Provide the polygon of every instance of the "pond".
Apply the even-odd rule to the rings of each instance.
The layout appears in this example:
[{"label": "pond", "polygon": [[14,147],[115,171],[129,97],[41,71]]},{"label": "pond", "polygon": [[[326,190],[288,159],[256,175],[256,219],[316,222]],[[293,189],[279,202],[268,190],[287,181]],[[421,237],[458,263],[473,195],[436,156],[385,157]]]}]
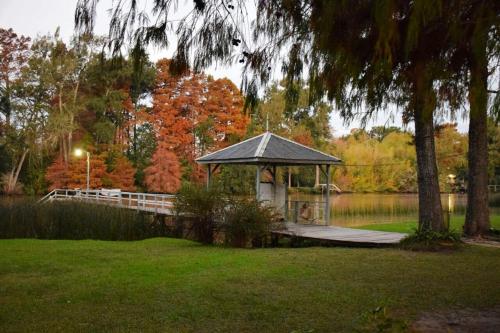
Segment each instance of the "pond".
[{"label": "pond", "polygon": [[[330,225],[351,227],[370,224],[381,223],[416,221],[418,218],[418,194],[389,194],[369,193],[365,194],[351,193],[349,194],[331,194],[330,199]],[[451,216],[465,216],[466,202],[466,194],[441,194],[443,210],[448,211]],[[289,195],[289,199],[293,202],[289,206],[290,211],[294,211],[293,201],[300,201],[299,206],[304,201],[316,203],[311,206],[323,208],[324,196],[316,194],[295,193]],[[490,211],[492,215],[496,215],[500,214],[500,193],[490,193]]]}]

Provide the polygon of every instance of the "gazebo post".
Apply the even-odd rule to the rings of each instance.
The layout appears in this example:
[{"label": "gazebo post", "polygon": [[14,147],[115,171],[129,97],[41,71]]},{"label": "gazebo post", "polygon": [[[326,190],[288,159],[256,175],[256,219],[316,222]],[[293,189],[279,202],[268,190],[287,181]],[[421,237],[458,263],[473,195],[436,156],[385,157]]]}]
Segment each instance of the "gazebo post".
[{"label": "gazebo post", "polygon": [[211,180],[211,174],[212,170],[211,168],[211,164],[207,164],[208,169],[207,170],[207,190],[210,186]]},{"label": "gazebo post", "polygon": [[[285,211],[284,215],[285,219],[285,222],[288,222],[288,199],[289,179],[290,178],[286,177],[285,186]],[[287,171],[289,174],[289,167],[287,167]]]},{"label": "gazebo post", "polygon": [[272,171],[273,189],[273,200],[276,200],[276,192],[277,186],[276,169],[276,165],[273,165],[272,167]]},{"label": "gazebo post", "polygon": [[256,200],[259,201],[260,201],[260,165],[257,165],[256,176]]},{"label": "gazebo post", "polygon": [[329,226],[330,218],[330,171],[330,166],[328,163],[326,166],[326,192],[325,217],[325,224]]}]

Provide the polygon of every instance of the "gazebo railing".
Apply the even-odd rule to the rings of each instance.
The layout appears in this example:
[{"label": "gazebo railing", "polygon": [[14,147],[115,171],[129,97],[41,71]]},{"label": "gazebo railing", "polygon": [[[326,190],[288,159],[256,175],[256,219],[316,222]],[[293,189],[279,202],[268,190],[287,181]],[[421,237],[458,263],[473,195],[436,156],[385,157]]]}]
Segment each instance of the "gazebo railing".
[{"label": "gazebo railing", "polygon": [[287,221],[300,224],[328,225],[329,225],[329,221],[325,220],[326,215],[325,212],[326,202],[316,201],[290,200],[286,203],[288,206],[288,212]]}]

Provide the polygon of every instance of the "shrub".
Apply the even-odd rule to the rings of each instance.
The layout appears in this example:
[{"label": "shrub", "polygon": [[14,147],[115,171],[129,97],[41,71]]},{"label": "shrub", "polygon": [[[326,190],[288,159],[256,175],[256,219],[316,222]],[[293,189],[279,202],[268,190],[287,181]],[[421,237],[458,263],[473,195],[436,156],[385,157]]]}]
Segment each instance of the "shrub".
[{"label": "shrub", "polygon": [[277,226],[273,223],[276,219],[276,215],[272,208],[261,205],[256,199],[251,200],[236,200],[230,203],[226,208],[223,228],[226,243],[238,247],[247,247],[250,242],[254,246],[262,246],[270,234],[271,230]]},{"label": "shrub", "polygon": [[188,236],[192,235],[194,239],[205,244],[212,244],[214,240],[214,234],[218,225],[222,221],[225,202],[222,192],[217,187],[213,186],[208,189],[203,186],[194,184],[184,184],[181,188],[176,198],[174,209],[178,226],[184,227],[189,224],[188,231]]},{"label": "shrub", "polygon": [[139,240],[152,237],[165,236],[166,232],[159,220],[155,220],[152,215],[133,210],[81,202],[70,202],[58,201],[41,204],[31,201],[24,201],[0,205],[0,238],[28,238],[51,239],[86,239],[109,240]]},{"label": "shrub", "polygon": [[461,243],[461,237],[460,233],[453,231],[436,232],[429,230],[415,230],[414,234],[411,234],[406,237],[400,242],[400,246],[404,249],[415,250],[432,251],[436,251],[446,249],[450,249],[457,248]]}]

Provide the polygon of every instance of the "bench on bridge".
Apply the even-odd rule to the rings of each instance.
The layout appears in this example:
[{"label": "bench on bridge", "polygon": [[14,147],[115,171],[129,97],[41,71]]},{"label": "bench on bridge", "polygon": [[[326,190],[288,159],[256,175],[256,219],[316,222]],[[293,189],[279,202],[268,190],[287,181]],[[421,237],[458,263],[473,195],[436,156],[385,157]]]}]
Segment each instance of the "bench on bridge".
[{"label": "bench on bridge", "polygon": [[100,191],[100,195],[112,197],[120,197],[122,192],[121,189],[108,189],[102,188]]}]

